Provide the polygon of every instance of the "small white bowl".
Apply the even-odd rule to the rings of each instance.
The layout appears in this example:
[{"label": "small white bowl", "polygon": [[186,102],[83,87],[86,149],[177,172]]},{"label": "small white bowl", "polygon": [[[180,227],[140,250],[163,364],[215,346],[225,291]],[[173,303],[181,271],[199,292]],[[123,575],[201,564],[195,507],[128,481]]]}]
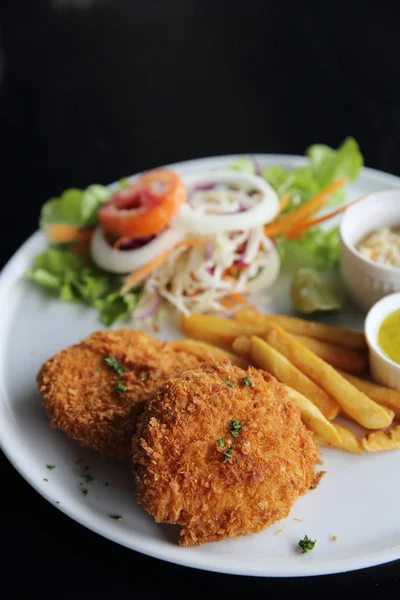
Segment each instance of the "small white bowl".
[{"label": "small white bowl", "polygon": [[385,297],[375,304],[369,312],[365,322],[365,333],[369,349],[371,374],[376,381],[389,387],[396,389],[400,391],[400,365],[396,363],[388,357],[380,347],[378,341],[378,337],[379,329],[384,319],[390,314],[400,309],[400,293],[396,293]]},{"label": "small white bowl", "polygon": [[400,226],[400,190],[390,190],[370,194],[346,210],[340,224],[341,262],[341,274],[348,291],[350,295],[361,310],[367,312],[378,300],[389,294],[400,291],[400,269],[380,264],[365,257],[358,252],[355,247],[364,237],[377,228]]}]

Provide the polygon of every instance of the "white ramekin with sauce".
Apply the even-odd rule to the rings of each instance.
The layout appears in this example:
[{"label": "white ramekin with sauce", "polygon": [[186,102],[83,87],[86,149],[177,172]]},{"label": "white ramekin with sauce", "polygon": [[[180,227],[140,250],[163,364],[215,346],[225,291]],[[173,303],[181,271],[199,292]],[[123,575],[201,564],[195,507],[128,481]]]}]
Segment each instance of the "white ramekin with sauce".
[{"label": "white ramekin with sauce", "polygon": [[[373,377],[377,382],[400,391],[400,363],[396,362],[386,351],[380,339],[380,334],[382,326],[387,318],[400,311],[400,293],[396,293],[383,298],[372,307],[367,316],[365,323],[365,334],[369,348],[371,373]],[[398,332],[392,332],[396,334],[396,338],[398,341]]]},{"label": "white ramekin with sauce", "polygon": [[366,312],[379,300],[389,294],[400,291],[400,268],[387,264],[383,264],[369,258],[356,249],[358,245],[371,233],[382,228],[389,228],[393,230],[400,228],[400,190],[390,190],[370,194],[349,208],[345,213],[341,221],[340,228],[341,256],[341,274],[350,295],[361,310]]}]

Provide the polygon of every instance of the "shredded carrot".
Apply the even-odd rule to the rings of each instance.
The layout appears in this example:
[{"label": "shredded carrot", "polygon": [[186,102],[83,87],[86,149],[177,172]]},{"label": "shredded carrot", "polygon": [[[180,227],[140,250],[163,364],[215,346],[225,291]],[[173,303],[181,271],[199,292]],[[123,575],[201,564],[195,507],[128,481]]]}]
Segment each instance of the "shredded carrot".
[{"label": "shredded carrot", "polygon": [[45,234],[47,238],[50,243],[60,243],[60,244],[73,242],[76,241],[80,241],[82,235],[82,231],[79,227],[71,225],[63,224],[50,224],[45,226]]},{"label": "shredded carrot", "polygon": [[338,209],[327,214],[319,218],[312,220],[304,219],[294,225],[285,235],[290,239],[298,239],[302,233],[306,230],[313,227],[318,225],[340,214],[348,209],[349,207],[363,199],[363,197],[355,200],[350,203],[343,206]]},{"label": "shredded carrot", "polygon": [[156,268],[163,264],[170,254],[179,247],[192,247],[206,244],[204,239],[192,239],[190,240],[182,240],[178,242],[170,249],[162,253],[154,260],[131,275],[125,283],[121,290],[121,295],[124,295],[145,278]]},{"label": "shredded carrot", "polygon": [[254,305],[249,302],[244,298],[242,294],[236,293],[231,293],[230,296],[236,303],[248,307],[246,308],[250,308],[253,310],[255,309]]},{"label": "shredded carrot", "polygon": [[124,244],[131,242],[132,238],[130,238],[126,236],[121,236],[123,237],[119,237],[116,241],[114,241],[112,245],[114,249],[118,249]]},{"label": "shredded carrot", "polygon": [[279,202],[279,214],[281,214],[286,208],[289,202],[289,194],[284,194],[281,198]]},{"label": "shredded carrot", "polygon": [[236,303],[232,300],[229,300],[229,298],[225,298],[220,301],[220,304],[229,309],[234,307]]},{"label": "shredded carrot", "polygon": [[279,221],[275,224],[267,225],[264,229],[265,236],[274,237],[277,235],[285,233],[289,229],[297,222],[302,220],[305,218],[309,218],[321,209],[326,203],[329,195],[347,183],[345,179],[340,179],[328,186],[318,194],[311,200]]},{"label": "shredded carrot", "polygon": [[91,238],[93,233],[93,229],[86,228],[84,229],[71,225],[65,224],[50,224],[45,227],[45,234],[48,240],[52,244],[74,244],[71,248],[71,252],[79,256],[83,256],[88,253],[90,246]]}]

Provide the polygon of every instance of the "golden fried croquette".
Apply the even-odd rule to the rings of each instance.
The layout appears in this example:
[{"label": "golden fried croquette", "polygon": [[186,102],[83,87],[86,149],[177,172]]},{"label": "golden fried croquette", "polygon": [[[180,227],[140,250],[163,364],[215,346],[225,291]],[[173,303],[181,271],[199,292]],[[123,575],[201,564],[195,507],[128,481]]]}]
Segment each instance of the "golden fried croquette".
[{"label": "golden fried croquette", "polygon": [[315,480],[315,468],[319,460],[319,452],[311,434],[302,423],[299,410],[287,399],[284,387],[268,374],[250,367],[245,371],[226,362],[203,365],[167,382],[145,409],[139,418],[137,431],[133,439],[133,465],[137,483],[138,502],[159,522],[181,525],[179,543],[185,546],[195,545],[258,532],[275,522],[287,517],[295,500],[312,486]]},{"label": "golden fried croquette", "polygon": [[[116,331],[100,331],[91,335],[82,342],[60,352],[43,365],[37,376],[39,391],[53,426],[65,432],[84,446],[100,451],[105,456],[126,459],[131,458],[131,438],[136,426],[136,420],[146,401],[152,398],[162,384],[172,376],[176,376],[186,369],[200,365],[199,359],[182,351],[175,350],[140,331],[120,330]],[[110,362],[119,363],[124,371],[119,374],[120,368],[110,366],[106,361],[107,356]]]}]

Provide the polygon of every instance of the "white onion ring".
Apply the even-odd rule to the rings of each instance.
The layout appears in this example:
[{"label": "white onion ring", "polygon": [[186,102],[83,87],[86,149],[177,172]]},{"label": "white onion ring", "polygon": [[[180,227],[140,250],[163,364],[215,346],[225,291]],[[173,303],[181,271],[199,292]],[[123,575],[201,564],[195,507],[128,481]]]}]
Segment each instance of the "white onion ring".
[{"label": "white onion ring", "polygon": [[174,227],[167,229],[158,235],[151,241],[140,248],[129,250],[121,250],[113,248],[107,241],[101,228],[97,227],[93,234],[91,242],[91,255],[94,262],[100,267],[109,272],[123,274],[131,273],[138,270],[146,265],[157,257],[163,252],[171,248],[184,237],[184,232],[180,229]]},{"label": "white onion ring", "polygon": [[183,177],[184,182],[187,187],[208,183],[223,183],[242,186],[251,190],[255,190],[261,194],[261,199],[252,207],[242,212],[224,215],[216,214],[201,214],[193,209],[188,202],[184,203],[175,219],[176,224],[187,232],[201,235],[212,234],[220,232],[247,230],[251,228],[263,225],[271,221],[278,214],[279,208],[278,196],[271,186],[262,178],[254,175],[225,170],[218,170],[188,175]]},{"label": "white onion ring", "polygon": [[246,288],[250,293],[255,293],[270,287],[275,282],[279,275],[280,269],[280,258],[275,246],[268,238],[264,238],[264,245],[267,247],[263,250],[267,253],[266,262],[260,269],[259,273],[254,278],[247,281]]}]

